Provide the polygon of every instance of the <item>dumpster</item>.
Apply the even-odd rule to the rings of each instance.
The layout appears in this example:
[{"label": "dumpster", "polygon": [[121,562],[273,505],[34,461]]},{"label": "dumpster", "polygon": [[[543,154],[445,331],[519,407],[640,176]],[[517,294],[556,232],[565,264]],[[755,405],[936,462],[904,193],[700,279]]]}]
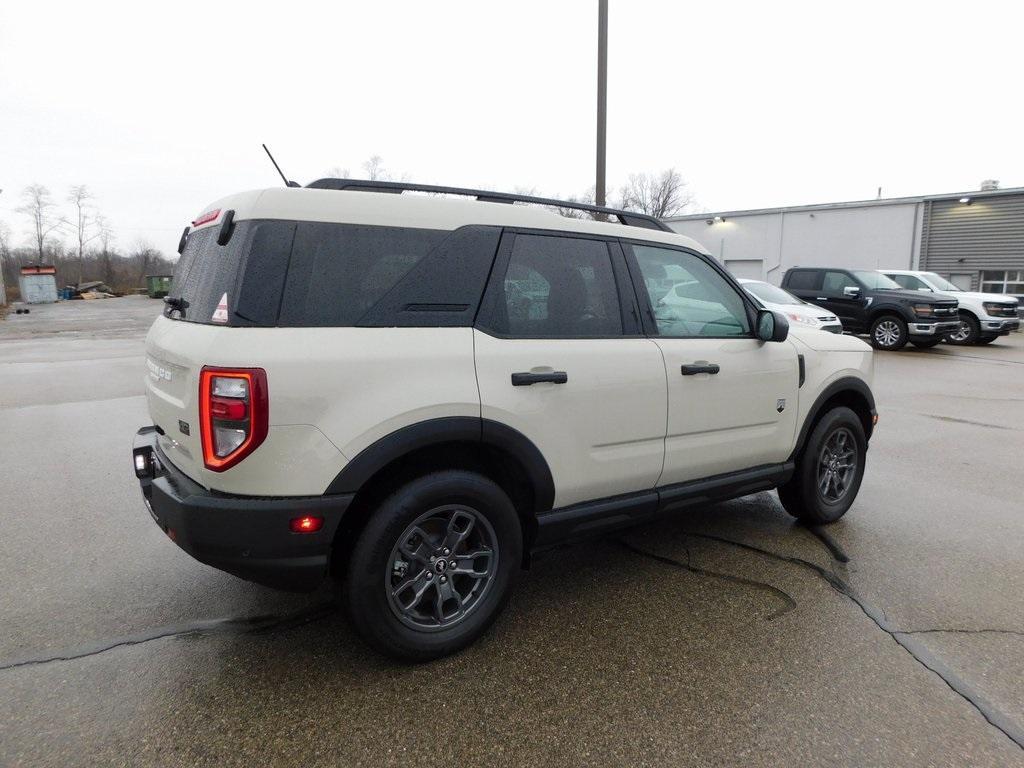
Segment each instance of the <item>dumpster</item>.
[{"label": "dumpster", "polygon": [[146,283],[147,293],[150,298],[162,298],[168,295],[171,286],[172,276],[168,275],[146,275]]}]

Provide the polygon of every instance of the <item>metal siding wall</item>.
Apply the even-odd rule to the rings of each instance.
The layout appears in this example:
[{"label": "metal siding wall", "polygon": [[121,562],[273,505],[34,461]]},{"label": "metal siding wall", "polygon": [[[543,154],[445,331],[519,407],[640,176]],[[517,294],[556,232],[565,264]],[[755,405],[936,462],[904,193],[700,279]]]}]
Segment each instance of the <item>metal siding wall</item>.
[{"label": "metal siding wall", "polygon": [[934,200],[925,202],[921,250],[921,269],[947,274],[956,273],[972,273],[973,288],[978,289],[978,272],[985,269],[998,270],[1024,269],[1024,194],[974,198],[970,206],[955,200]]}]

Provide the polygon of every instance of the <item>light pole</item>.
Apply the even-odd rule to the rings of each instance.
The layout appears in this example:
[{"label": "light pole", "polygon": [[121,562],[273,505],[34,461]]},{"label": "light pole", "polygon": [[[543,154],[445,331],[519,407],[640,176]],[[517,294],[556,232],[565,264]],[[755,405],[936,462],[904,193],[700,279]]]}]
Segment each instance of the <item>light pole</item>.
[{"label": "light pole", "polygon": [[597,84],[597,125],[595,203],[599,206],[606,206],[606,133],[607,111],[607,44],[608,22],[608,0],[598,0],[598,61]]}]

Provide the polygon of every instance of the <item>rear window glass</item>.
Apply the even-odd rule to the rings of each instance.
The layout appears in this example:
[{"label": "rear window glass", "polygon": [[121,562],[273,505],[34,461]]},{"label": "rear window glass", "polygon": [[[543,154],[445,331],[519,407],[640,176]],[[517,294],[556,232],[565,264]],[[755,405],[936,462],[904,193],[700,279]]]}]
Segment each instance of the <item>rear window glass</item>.
[{"label": "rear window glass", "polygon": [[216,238],[219,227],[215,226],[195,231],[188,235],[185,247],[178,261],[168,297],[172,300],[182,299],[181,309],[173,308],[172,303],[165,307],[164,314],[169,317],[199,323],[215,323],[213,318],[222,297],[227,294],[228,306],[231,308],[246,238],[236,229],[226,247],[217,245]]},{"label": "rear window glass", "polygon": [[418,263],[451,233],[441,230],[301,222],[296,233],[279,321],[281,325],[353,326]]}]

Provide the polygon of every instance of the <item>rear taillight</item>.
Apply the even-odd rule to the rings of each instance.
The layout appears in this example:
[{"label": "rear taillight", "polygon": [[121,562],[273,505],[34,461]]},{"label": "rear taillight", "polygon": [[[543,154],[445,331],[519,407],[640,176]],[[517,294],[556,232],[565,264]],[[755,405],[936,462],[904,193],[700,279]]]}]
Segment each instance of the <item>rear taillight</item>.
[{"label": "rear taillight", "polygon": [[204,465],[212,471],[223,471],[237,464],[259,446],[267,436],[269,408],[265,370],[256,368],[232,369],[205,367],[201,370],[199,392],[200,426]]}]

